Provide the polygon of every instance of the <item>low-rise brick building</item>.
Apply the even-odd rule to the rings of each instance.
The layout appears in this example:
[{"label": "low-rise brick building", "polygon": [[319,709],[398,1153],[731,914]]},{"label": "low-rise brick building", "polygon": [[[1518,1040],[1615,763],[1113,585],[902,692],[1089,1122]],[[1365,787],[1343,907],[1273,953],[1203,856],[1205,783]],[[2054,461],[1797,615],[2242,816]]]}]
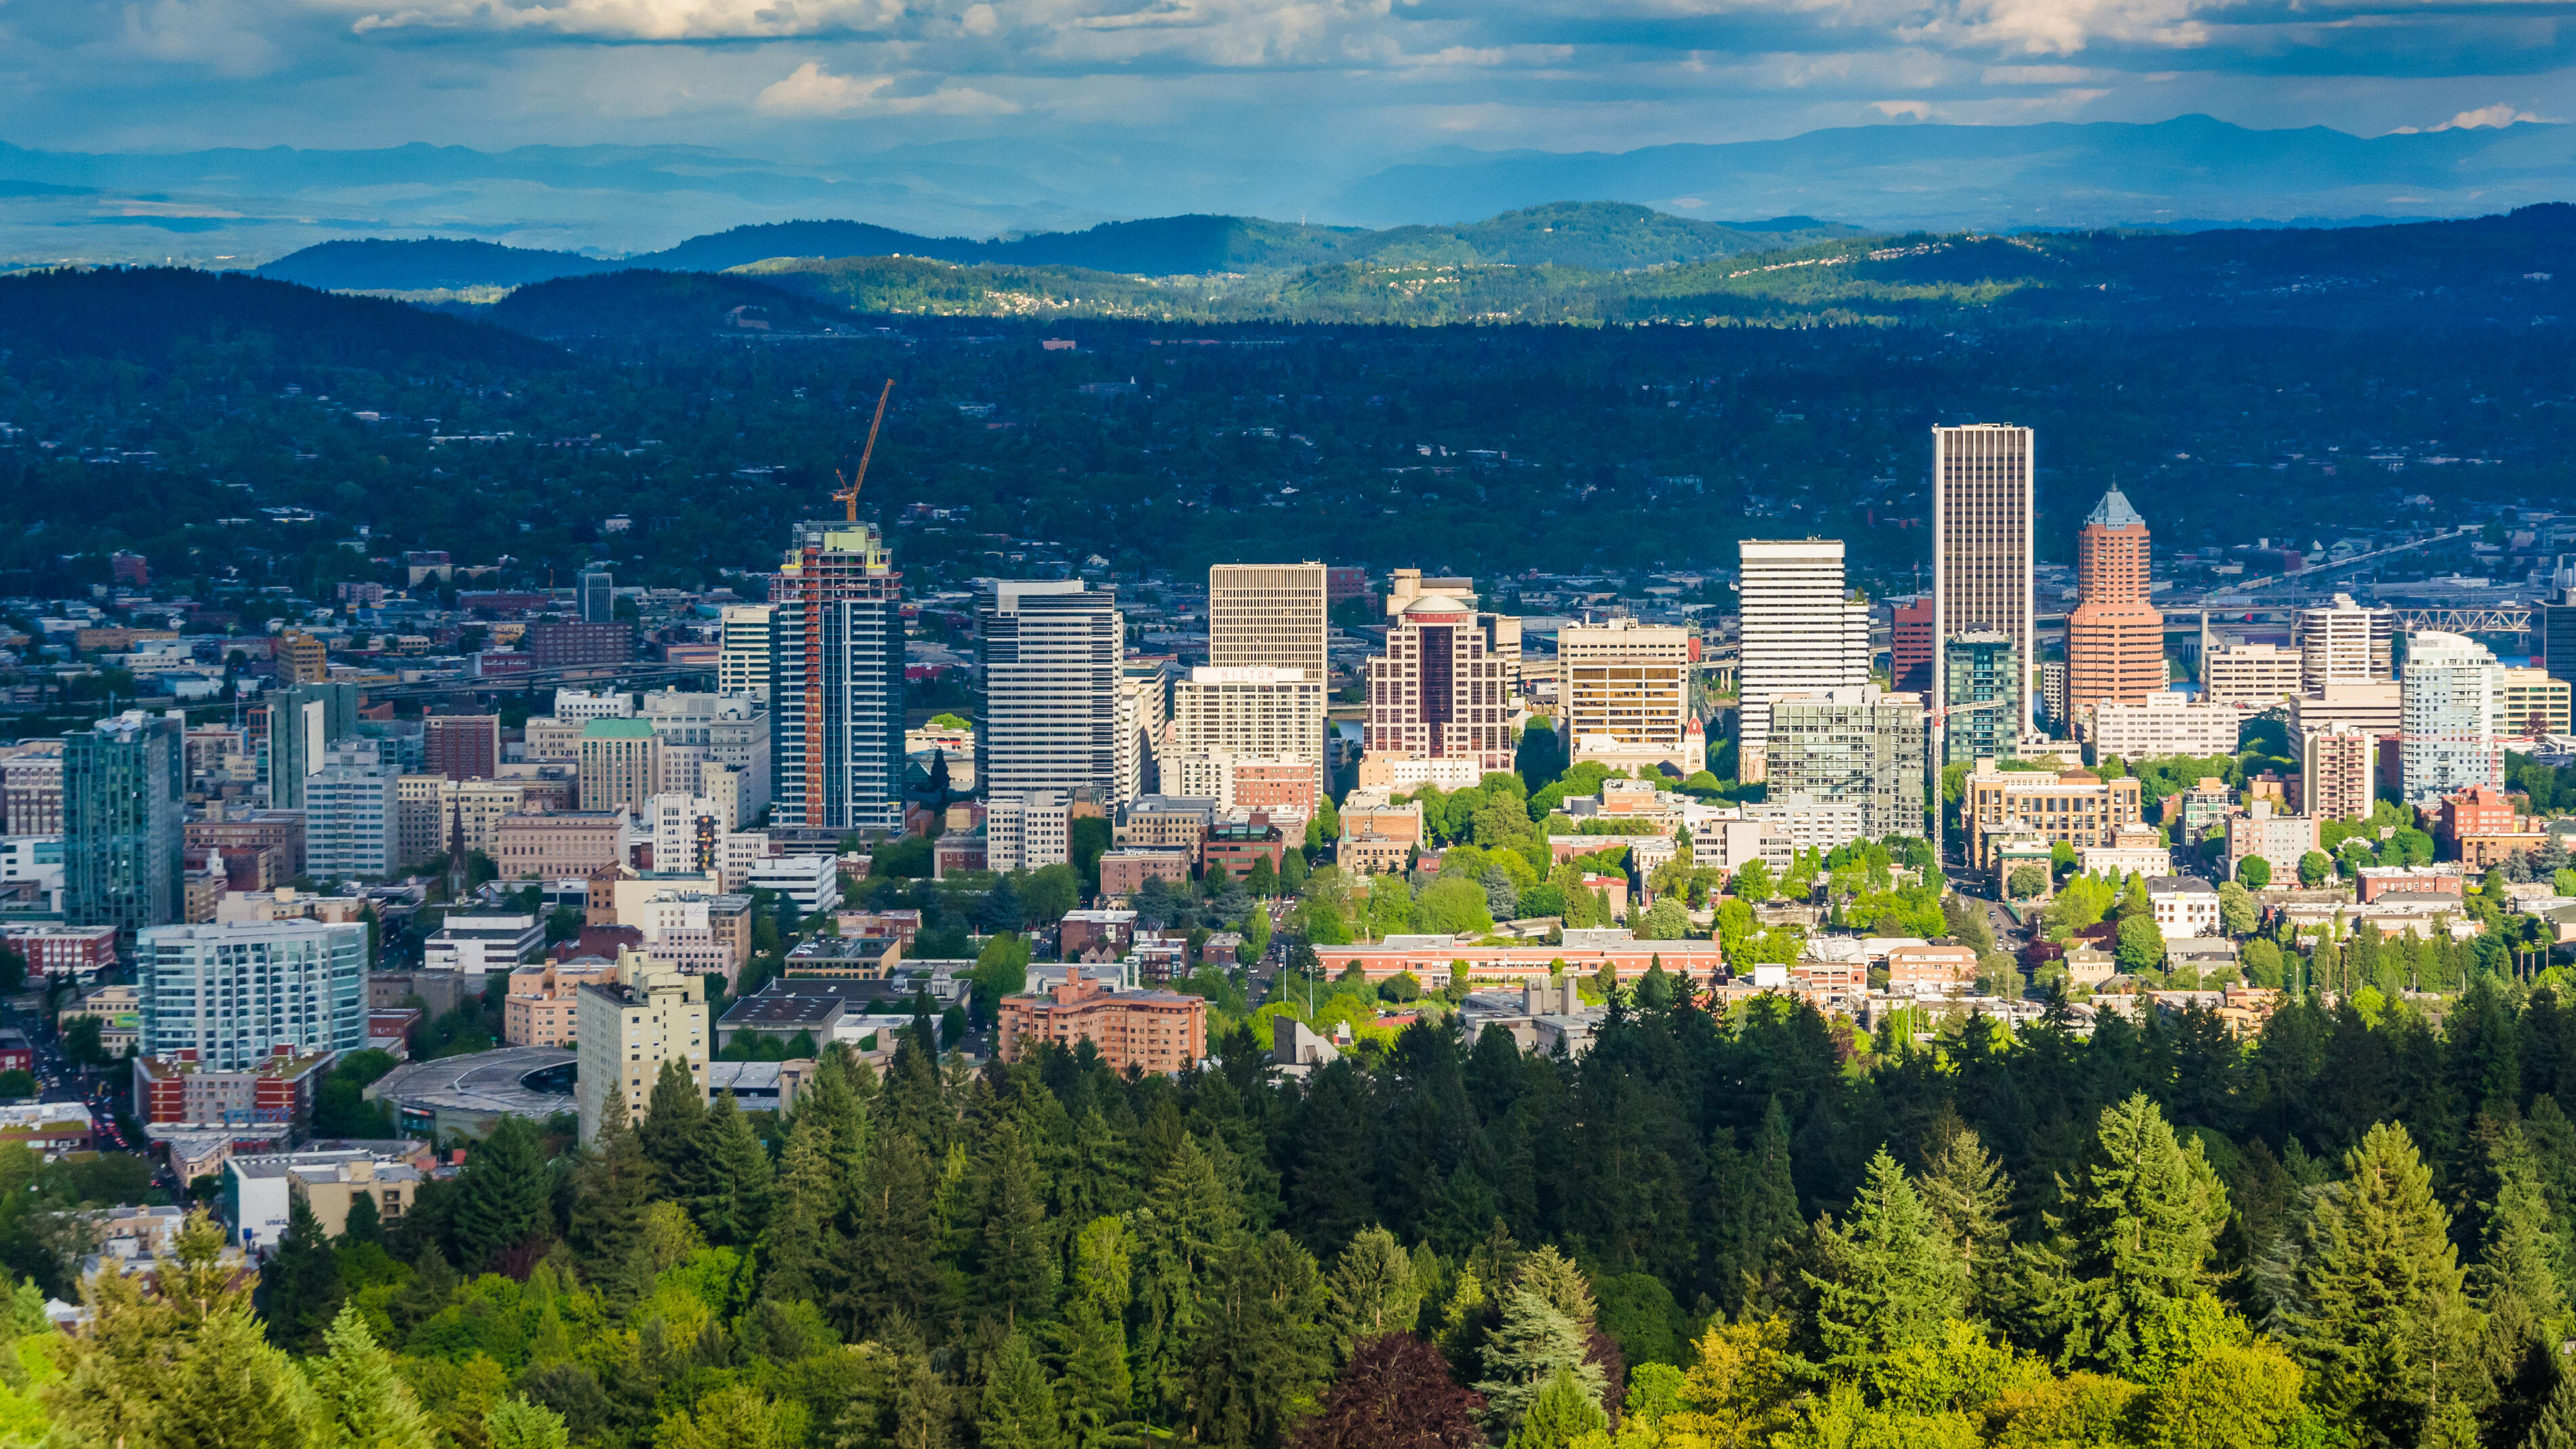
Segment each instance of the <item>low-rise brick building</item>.
[{"label": "low-rise brick building", "polygon": [[1005,1061],[1020,1059],[1033,1042],[1051,1041],[1069,1049],[1090,1040],[1112,1071],[1124,1072],[1132,1065],[1149,1074],[1175,1073],[1206,1057],[1207,1001],[1201,997],[1165,991],[1119,991],[1074,967],[1048,992],[1004,997],[1000,1003],[999,1054]]}]

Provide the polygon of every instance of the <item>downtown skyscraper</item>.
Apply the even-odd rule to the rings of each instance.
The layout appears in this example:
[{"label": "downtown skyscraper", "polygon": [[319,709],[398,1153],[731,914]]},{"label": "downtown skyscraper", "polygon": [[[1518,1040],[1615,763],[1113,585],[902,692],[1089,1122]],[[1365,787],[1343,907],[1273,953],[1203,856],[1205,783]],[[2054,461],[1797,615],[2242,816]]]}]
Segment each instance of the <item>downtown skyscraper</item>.
[{"label": "downtown skyscraper", "polygon": [[[1944,669],[1944,642],[1958,634],[1993,632],[2008,636],[2024,677],[2012,712],[2018,729],[2031,727],[2034,701],[2026,678],[2034,660],[2033,539],[2034,432],[2005,423],[1934,427],[1932,468],[1934,580],[1933,658],[1935,671]],[[1934,698],[1947,698],[1943,682],[1935,680]]]},{"label": "downtown skyscraper", "polygon": [[900,832],[903,826],[905,637],[901,608],[901,574],[892,568],[888,544],[874,524],[809,520],[796,525],[794,542],[771,589],[774,821],[782,825],[849,830]]}]

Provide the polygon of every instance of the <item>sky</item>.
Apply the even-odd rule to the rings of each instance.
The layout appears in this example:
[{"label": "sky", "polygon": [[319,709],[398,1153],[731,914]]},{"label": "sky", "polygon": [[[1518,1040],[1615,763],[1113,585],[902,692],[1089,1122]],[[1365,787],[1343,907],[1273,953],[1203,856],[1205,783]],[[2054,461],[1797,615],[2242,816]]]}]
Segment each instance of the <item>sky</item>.
[{"label": "sky", "polygon": [[1041,146],[1135,145],[1208,165],[1345,171],[1434,147],[1624,150],[1666,142],[1775,138],[1826,127],[1923,121],[2159,120],[2196,111],[2255,128],[2323,125],[2361,134],[2576,118],[2576,0],[1336,0],[76,0],[0,0],[0,141],[26,147],[112,152],[230,146],[366,147],[420,141],[493,149],[529,144],[688,143],[801,162],[957,139]]}]

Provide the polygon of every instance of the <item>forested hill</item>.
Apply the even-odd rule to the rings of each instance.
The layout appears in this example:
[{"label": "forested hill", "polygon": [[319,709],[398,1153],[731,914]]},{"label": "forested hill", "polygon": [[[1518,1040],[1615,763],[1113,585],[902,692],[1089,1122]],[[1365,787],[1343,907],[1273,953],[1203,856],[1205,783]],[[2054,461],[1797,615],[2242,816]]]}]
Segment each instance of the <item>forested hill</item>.
[{"label": "forested hill", "polygon": [[[974,1071],[940,1061],[936,1027],[917,1019],[881,1080],[832,1048],[783,1121],[743,1111],[666,1064],[639,1130],[616,1095],[591,1149],[512,1117],[390,1222],[367,1206],[334,1238],[302,1199],[254,1287],[219,1264],[220,1231],[198,1228],[156,1269],[157,1296],[111,1281],[82,1333],[65,1339],[32,1307],[6,1329],[38,1374],[0,1388],[14,1421],[104,1445],[131,1424],[228,1424],[227,1435],[149,1442],[664,1449],[1013,1449],[1192,1443],[1212,1449],[1840,1449],[2555,1446],[2576,1415],[2576,1377],[2564,1365],[2576,1133],[2557,1096],[2576,1088],[2576,1019],[2550,990],[2370,938],[2307,964],[2343,1004],[2292,999],[2248,1042],[2206,1010],[2071,1034],[2057,1015],[2013,1040],[1980,1016],[1925,1034],[1902,1013],[1873,1036],[1776,995],[1721,1012],[1659,969],[1631,983],[1582,1059],[1519,1052],[1508,1032],[1377,1026],[1302,1086],[1276,1082],[1249,1027],[1214,1042],[1216,1061],[1177,1078],[1121,1076],[1086,1046]],[[34,1299],[68,1291],[17,1204],[2,1218]],[[2480,974],[2439,1021],[2390,990],[2463,966]],[[1321,1016],[1376,1018],[1374,991],[1326,984]],[[334,1112],[370,1110],[335,1079]]]},{"label": "forested hill", "polygon": [[955,263],[1072,267],[1142,276],[1290,270],[1334,262],[1369,260],[1418,264],[1558,265],[1607,270],[1697,261],[1858,234],[1859,229],[1798,216],[1738,225],[1692,220],[1618,202],[1543,205],[1468,224],[1364,230],[1210,214],[1107,223],[1084,231],[980,239],[920,236],[855,221],[804,221],[745,226],[691,239],[667,250],[611,260],[474,241],[373,239],[319,243],[259,268],[262,275],[337,290],[448,290],[527,283],[617,269],[718,271],[772,258],[915,257]]},{"label": "forested hill", "polygon": [[377,298],[338,296],[241,273],[216,273],[183,268],[134,268],[87,271],[57,270],[0,277],[0,338],[62,354],[158,360],[188,341],[203,344],[261,339],[262,348],[286,351],[298,365],[379,367],[409,357],[522,365],[543,360],[554,350],[490,327]]}]

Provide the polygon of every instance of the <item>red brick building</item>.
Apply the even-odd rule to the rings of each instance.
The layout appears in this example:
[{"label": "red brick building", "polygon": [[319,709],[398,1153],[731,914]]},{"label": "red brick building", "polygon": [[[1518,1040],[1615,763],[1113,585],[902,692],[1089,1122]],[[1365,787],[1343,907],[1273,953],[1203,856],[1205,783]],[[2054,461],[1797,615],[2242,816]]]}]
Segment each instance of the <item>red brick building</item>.
[{"label": "red brick building", "polygon": [[1272,824],[1266,812],[1254,811],[1248,821],[1221,822],[1211,828],[1200,844],[1201,873],[1209,879],[1241,878],[1249,873],[1255,861],[1266,858],[1275,872],[1281,867],[1287,845],[1283,830]]},{"label": "red brick building", "polygon": [[1902,692],[1928,693],[1932,685],[1934,611],[1932,597],[1927,594],[1916,602],[1894,610],[1891,657],[1894,690]]},{"label": "red brick building", "polygon": [[51,923],[26,923],[0,929],[0,942],[25,957],[30,977],[53,976],[98,971],[113,965],[117,961],[115,926],[73,926]]},{"label": "red brick building", "polygon": [[624,664],[632,661],[634,654],[634,626],[631,621],[595,622],[552,620],[531,623],[524,638],[532,669],[541,671],[560,668]]},{"label": "red brick building", "polygon": [[2445,852],[2455,857],[2460,854],[2460,843],[2465,837],[2512,834],[2516,827],[2517,813],[2511,799],[2491,786],[2478,785],[2443,799],[2436,834]]},{"label": "red brick building", "polygon": [[274,1056],[249,1069],[228,1071],[202,1069],[190,1049],[174,1059],[136,1058],[133,1063],[134,1110],[145,1123],[248,1124],[278,1125],[309,1121],[314,1097],[322,1078],[337,1059],[336,1052],[317,1052],[298,1057],[281,1045]]},{"label": "red brick building", "polygon": [[499,716],[476,714],[424,717],[424,772],[456,781],[494,778],[500,761]]},{"label": "red brick building", "polygon": [[1005,997],[1000,1004],[999,1053],[1005,1061],[1018,1060],[1033,1041],[1052,1041],[1069,1048],[1082,1041],[1091,1041],[1112,1071],[1124,1072],[1131,1064],[1148,1073],[1171,1074],[1206,1057],[1207,1001],[1200,997],[1164,991],[1117,991],[1072,967],[1063,982],[1047,992]]}]

